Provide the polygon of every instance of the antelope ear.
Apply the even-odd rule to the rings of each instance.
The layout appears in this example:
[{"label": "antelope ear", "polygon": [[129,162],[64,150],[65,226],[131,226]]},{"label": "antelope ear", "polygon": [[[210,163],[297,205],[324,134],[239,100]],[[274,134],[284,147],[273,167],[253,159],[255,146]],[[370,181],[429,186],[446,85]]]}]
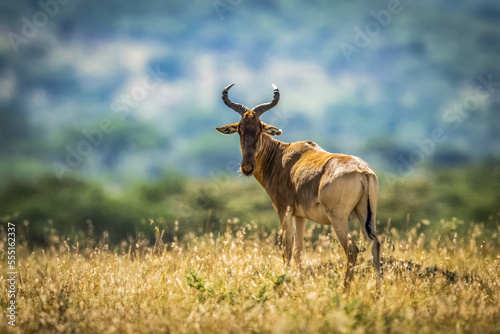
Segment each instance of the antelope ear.
[{"label": "antelope ear", "polygon": [[282,131],[276,127],[275,127],[271,125],[266,125],[268,124],[263,123],[263,132],[271,136],[278,136],[282,134]]},{"label": "antelope ear", "polygon": [[216,130],[217,131],[220,133],[227,135],[237,132],[238,128],[238,123],[234,123],[236,124],[229,124],[221,127],[217,127]]}]

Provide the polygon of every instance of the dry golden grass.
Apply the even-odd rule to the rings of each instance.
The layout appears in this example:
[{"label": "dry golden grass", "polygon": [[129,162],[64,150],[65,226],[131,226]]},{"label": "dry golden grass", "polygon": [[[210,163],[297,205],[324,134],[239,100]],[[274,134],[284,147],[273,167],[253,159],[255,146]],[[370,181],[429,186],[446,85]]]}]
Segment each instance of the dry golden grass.
[{"label": "dry golden grass", "polygon": [[[50,250],[27,253],[26,249],[18,248],[18,311],[16,328],[8,326],[4,316],[0,325],[0,332],[37,333],[234,333],[244,332],[265,333],[361,333],[366,332],[417,333],[500,333],[500,262],[498,234],[485,236],[479,227],[475,226],[462,236],[451,233],[439,237],[420,234],[414,229],[401,238],[395,230],[379,233],[383,239],[384,279],[378,292],[368,250],[361,255],[349,293],[343,287],[345,257],[337,241],[322,233],[316,242],[310,242],[312,229],[307,230],[309,235],[302,271],[293,265],[285,269],[274,235],[257,238],[252,227],[217,237],[209,235],[200,238],[188,237],[181,243],[149,247],[142,241],[125,243],[111,250],[104,242],[83,248],[70,246],[56,239]],[[3,313],[7,304],[6,292],[0,295]],[[5,275],[0,281],[0,291],[6,291]],[[6,254],[2,251],[2,263],[6,263]]]}]

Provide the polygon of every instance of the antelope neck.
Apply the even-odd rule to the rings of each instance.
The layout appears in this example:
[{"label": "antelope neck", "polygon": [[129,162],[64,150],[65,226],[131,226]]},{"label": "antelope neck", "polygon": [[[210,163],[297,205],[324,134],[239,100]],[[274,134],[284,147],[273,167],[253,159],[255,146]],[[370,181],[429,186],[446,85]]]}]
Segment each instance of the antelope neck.
[{"label": "antelope neck", "polygon": [[266,134],[262,134],[260,137],[260,146],[255,158],[256,164],[256,169],[253,175],[266,190],[268,185],[272,182],[273,176],[283,168],[281,160],[285,149],[290,144],[279,141]]}]

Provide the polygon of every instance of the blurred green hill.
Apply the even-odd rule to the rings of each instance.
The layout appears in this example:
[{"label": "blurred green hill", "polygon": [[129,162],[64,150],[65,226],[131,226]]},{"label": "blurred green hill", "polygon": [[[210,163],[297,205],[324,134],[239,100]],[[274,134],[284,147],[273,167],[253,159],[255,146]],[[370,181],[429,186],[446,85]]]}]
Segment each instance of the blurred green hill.
[{"label": "blurred green hill", "polygon": [[[117,245],[121,240],[145,238],[153,242],[156,228],[163,232],[163,240],[168,243],[192,233],[201,235],[206,233],[223,234],[228,229],[234,232],[245,226],[251,234],[268,235],[279,229],[278,218],[266,193],[255,180],[230,176],[224,173],[218,174],[207,180],[190,179],[176,172],[170,171],[153,181],[133,183],[118,192],[104,188],[98,183],[71,178],[62,183],[54,176],[48,176],[29,182],[23,181],[11,182],[0,191],[0,221],[16,223],[24,241],[28,242],[30,246],[51,244],[51,238],[68,237],[71,242],[83,243],[106,236],[106,241]],[[383,234],[394,228],[403,234],[418,226],[420,231],[429,230],[437,234],[459,233],[470,230],[471,224],[480,224],[489,234],[497,235],[499,231],[500,170],[491,171],[489,163],[459,169],[440,168],[428,174],[405,180],[380,179],[380,193],[377,217],[378,228]],[[350,227],[355,231],[359,229],[359,223],[353,222]]]}]

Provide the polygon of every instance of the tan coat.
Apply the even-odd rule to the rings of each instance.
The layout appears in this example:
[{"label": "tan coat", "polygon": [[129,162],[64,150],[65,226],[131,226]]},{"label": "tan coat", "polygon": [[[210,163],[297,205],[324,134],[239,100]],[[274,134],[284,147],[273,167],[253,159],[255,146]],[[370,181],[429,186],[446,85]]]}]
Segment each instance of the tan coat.
[{"label": "tan coat", "polygon": [[348,224],[349,219],[356,216],[364,226],[363,230],[366,237],[373,241],[372,254],[377,278],[380,277],[380,244],[376,235],[376,216],[378,193],[377,177],[368,164],[358,157],[347,155],[327,152],[311,141],[305,141],[293,143],[284,143],[270,137],[282,134],[281,130],[260,121],[260,115],[277,104],[279,97],[279,92],[275,86],[273,102],[260,105],[251,110],[244,106],[230,101],[226,93],[231,85],[224,89],[222,96],[225,103],[243,116],[240,122],[216,128],[220,133],[227,134],[238,133],[240,137],[240,144],[242,155],[241,171],[245,176],[253,175],[266,190],[279,216],[283,233],[284,259],[288,265],[293,255],[292,242],[295,238],[295,259],[300,265],[306,219],[319,223],[332,226],[347,256],[348,262],[346,278],[346,286],[352,274],[351,267],[355,264],[358,250],[350,235]]}]

